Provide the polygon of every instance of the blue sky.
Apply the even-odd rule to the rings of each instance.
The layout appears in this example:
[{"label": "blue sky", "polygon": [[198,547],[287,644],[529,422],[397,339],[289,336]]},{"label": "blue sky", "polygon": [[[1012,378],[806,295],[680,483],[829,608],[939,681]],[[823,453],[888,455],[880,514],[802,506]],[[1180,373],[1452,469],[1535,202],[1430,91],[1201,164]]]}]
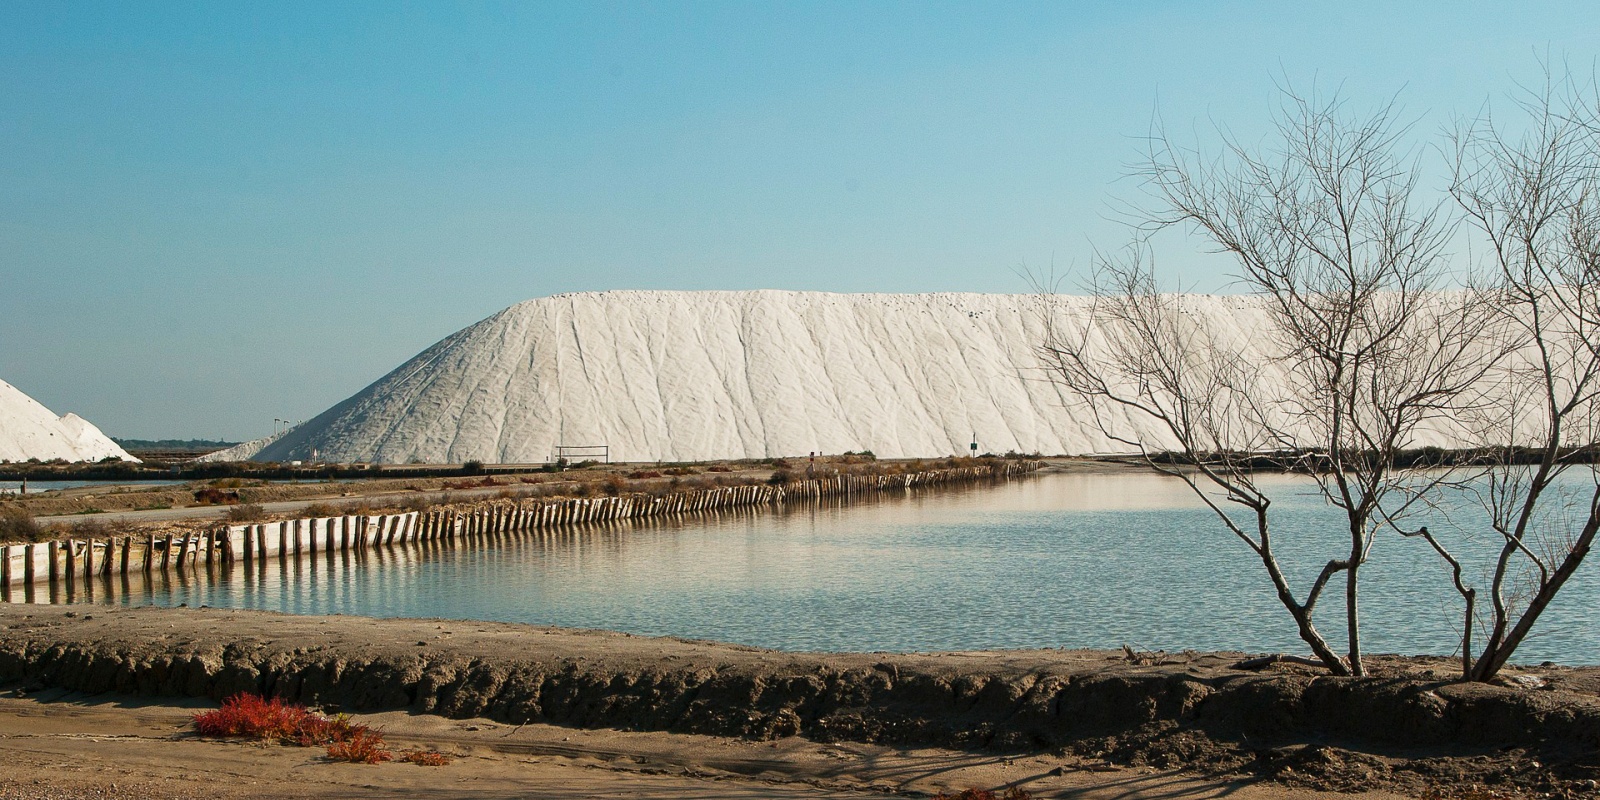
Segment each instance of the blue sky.
[{"label": "blue sky", "polygon": [[[117,437],[252,437],[271,433],[273,418],[309,419],[444,336],[519,300],[561,292],[620,288],[1027,292],[1022,268],[1068,273],[1085,265],[1092,247],[1121,243],[1113,205],[1139,196],[1126,174],[1156,108],[1173,129],[1207,131],[1220,122],[1247,139],[1264,130],[1279,81],[1338,88],[1360,106],[1397,98],[1423,135],[1536,77],[1544,53],[1590,69],[1600,51],[1600,6],[1590,3],[1179,3],[208,3],[11,3],[0,5],[0,376],[58,412],[76,411]],[[1175,238],[1159,257],[1181,284],[1208,291],[1226,286],[1225,265]]]}]

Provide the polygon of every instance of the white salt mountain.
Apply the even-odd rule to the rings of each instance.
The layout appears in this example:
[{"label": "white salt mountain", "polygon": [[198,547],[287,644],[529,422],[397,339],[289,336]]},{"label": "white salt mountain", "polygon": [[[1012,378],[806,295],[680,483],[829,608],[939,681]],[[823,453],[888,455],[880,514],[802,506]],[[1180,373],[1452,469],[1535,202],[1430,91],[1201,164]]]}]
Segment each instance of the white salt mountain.
[{"label": "white salt mountain", "polygon": [[42,461],[60,459],[72,462],[97,461],[110,457],[128,461],[137,461],[89,422],[71,413],[59,417],[29,396],[4,381],[0,381],[0,461],[23,462],[33,458]]},{"label": "white salt mountain", "polygon": [[[942,294],[894,295],[770,291],[710,292],[613,291],[559,295],[520,303],[444,339],[364,390],[258,450],[255,460],[403,463],[535,463],[550,460],[561,446],[606,445],[613,461],[675,461],[786,456],[868,450],[886,458],[966,455],[975,440],[980,452],[1039,452],[1050,454],[1129,452],[1130,446],[1107,437],[1075,396],[1050,381],[1037,356],[1046,326],[1041,299],[1030,295]],[[1267,382],[1284,380],[1256,334],[1266,320],[1257,303],[1241,297],[1186,298],[1185,311],[1210,330],[1222,332]],[[1160,448],[1171,442],[1148,420],[1110,419],[1118,433]],[[1089,300],[1058,298],[1051,313],[1083,316]]]}]

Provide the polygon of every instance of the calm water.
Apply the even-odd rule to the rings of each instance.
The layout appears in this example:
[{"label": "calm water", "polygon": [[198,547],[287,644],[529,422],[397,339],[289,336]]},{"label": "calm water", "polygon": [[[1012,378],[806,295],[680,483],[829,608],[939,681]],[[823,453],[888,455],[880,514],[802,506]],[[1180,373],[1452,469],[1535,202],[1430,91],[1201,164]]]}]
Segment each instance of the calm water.
[{"label": "calm water", "polygon": [[[236,567],[232,572],[77,585],[71,602],[237,607],[311,614],[438,617],[539,623],[720,640],[792,650],[893,651],[1048,647],[1118,647],[1305,652],[1256,561],[1179,482],[1157,476],[1047,474],[1003,484],[928,493],[847,507],[826,506],[765,515],[738,513],[673,522],[625,523],[451,547],[397,548],[373,554],[360,564],[338,554]],[[1381,537],[1364,575],[1363,615],[1366,652],[1449,654],[1457,647],[1460,606],[1446,572],[1424,542]],[[1588,564],[1549,611],[1517,660],[1600,664],[1600,633],[1591,614],[1600,598],[1595,564]],[[1285,478],[1276,543],[1299,592],[1340,546],[1336,520],[1308,485]],[[1334,589],[1319,604],[1320,628],[1335,642],[1343,641],[1343,590]]]}]

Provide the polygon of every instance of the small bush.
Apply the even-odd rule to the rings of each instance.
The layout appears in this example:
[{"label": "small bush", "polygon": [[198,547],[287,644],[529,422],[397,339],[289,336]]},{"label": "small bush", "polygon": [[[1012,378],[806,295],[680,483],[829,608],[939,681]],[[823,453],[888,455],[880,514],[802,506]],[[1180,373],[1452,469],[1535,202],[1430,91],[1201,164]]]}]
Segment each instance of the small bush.
[{"label": "small bush", "polygon": [[465,475],[479,475],[484,473],[484,463],[479,460],[468,460],[461,466],[460,474]]},{"label": "small bush", "polygon": [[44,541],[48,538],[46,533],[37,523],[30,512],[25,509],[18,508],[0,511],[0,541],[32,543]]},{"label": "small bush", "polygon": [[454,760],[448,755],[433,750],[410,750],[402,752],[397,761],[424,766],[446,766]]},{"label": "small bush", "polygon": [[601,484],[601,489],[606,495],[614,497],[620,495],[627,486],[626,482],[621,476],[613,475],[606,478]]},{"label": "small bush", "polygon": [[255,504],[242,504],[230,507],[225,515],[226,520],[234,522],[253,522],[266,519],[267,513],[261,505]]},{"label": "small bush", "polygon": [[327,746],[327,757],[332,760],[352,763],[375,764],[393,760],[393,754],[385,748],[381,733],[365,728],[353,732],[348,738],[331,742]]},{"label": "small bush", "polygon": [[211,505],[234,504],[240,502],[239,493],[234,490],[226,490],[209,487],[194,492],[193,496],[196,503],[202,505]]},{"label": "small bush", "polygon": [[708,467],[707,471],[711,472],[726,473],[734,471],[731,467],[720,465]]},{"label": "small bush", "polygon": [[[638,480],[656,478],[662,477],[663,473],[658,471],[650,470],[638,470],[628,473],[628,478]],[[683,473],[672,473],[675,474],[685,474]]]},{"label": "small bush", "polygon": [[343,516],[347,513],[342,507],[329,503],[323,502],[308,505],[301,510],[301,516],[307,518],[315,518],[338,517]]},{"label": "small bush", "polygon": [[401,505],[402,509],[408,512],[420,512],[425,511],[433,507],[434,503],[430,497],[423,495],[413,495],[405,499]]},{"label": "small bush", "polygon": [[593,493],[593,487],[588,483],[579,483],[570,488],[570,494],[576,497],[586,497]]},{"label": "small bush", "polygon": [[774,471],[767,481],[768,485],[779,486],[787,485],[793,478],[792,474],[786,469],[779,469]]}]

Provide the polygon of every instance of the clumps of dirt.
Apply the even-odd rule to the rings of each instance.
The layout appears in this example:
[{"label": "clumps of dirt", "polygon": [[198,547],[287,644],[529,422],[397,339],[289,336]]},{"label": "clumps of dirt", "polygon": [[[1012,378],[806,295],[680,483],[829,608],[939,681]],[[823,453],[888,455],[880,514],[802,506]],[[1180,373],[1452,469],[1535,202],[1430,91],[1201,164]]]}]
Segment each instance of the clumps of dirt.
[{"label": "clumps of dirt", "polygon": [[1430,800],[1575,800],[1600,796],[1600,752],[1573,750],[1563,756],[1546,747],[1539,754],[1518,746],[1471,755],[1453,755],[1436,747],[1432,753],[1374,753],[1323,743],[1299,743],[1270,746],[1253,745],[1247,741],[1217,741],[1204,732],[1168,724],[1150,727],[1127,735],[1076,742],[1064,749],[1067,754],[1086,761],[1163,769],[1182,769],[1219,778],[1251,778],[1318,791],[1352,793],[1384,789],[1418,796]]}]

